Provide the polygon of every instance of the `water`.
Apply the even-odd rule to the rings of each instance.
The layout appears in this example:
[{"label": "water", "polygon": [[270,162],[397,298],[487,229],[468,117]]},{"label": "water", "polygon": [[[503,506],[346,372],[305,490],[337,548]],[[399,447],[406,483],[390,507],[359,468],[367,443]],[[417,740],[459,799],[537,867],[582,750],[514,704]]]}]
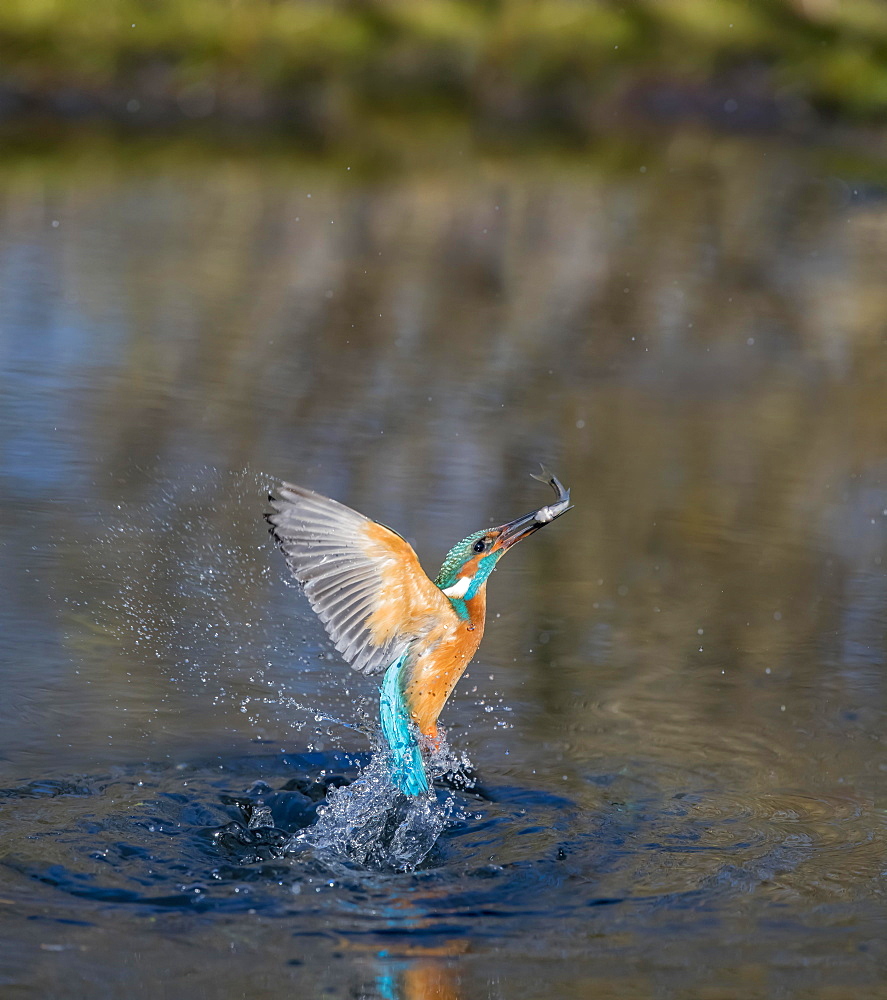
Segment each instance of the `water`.
[{"label": "water", "polygon": [[365,868],[377,868],[381,870],[413,870],[425,860],[453,818],[453,799],[440,803],[434,795],[405,796],[392,785],[388,763],[383,755],[377,754],[373,762],[351,784],[329,790],[327,803],[318,810],[317,822],[305,831],[304,842],[313,846],[322,857],[337,855],[344,861]]},{"label": "water", "polygon": [[[256,997],[478,998],[880,996],[885,970],[885,648],[887,485],[883,166],[763,141],[679,134],[644,148],[604,146],[581,157],[482,158],[465,149],[381,173],[361,163],[82,143],[42,156],[8,156],[0,166],[0,649],[4,698],[0,702],[0,992],[7,996]],[[509,553],[490,584],[488,635],[442,717],[452,753],[471,762],[474,781],[440,781],[401,843],[372,759],[377,682],[351,673],[330,647],[266,535],[264,493],[279,475],[341,499],[404,533],[432,575],[455,539],[539,506],[539,460],[571,486],[575,509]],[[340,821],[368,808],[376,837]]]}]

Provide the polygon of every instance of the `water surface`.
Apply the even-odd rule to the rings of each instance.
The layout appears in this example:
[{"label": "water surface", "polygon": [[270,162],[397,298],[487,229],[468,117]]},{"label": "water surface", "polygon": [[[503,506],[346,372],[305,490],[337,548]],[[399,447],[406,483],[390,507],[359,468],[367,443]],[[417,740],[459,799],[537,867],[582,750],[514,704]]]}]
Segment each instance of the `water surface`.
[{"label": "water surface", "polygon": [[[126,148],[83,145],[40,158],[8,157],[0,168],[0,648],[2,659],[0,794],[0,985],[7,996],[257,997],[480,998],[878,996],[885,971],[885,639],[887,620],[886,208],[878,165],[847,164],[776,142],[680,134],[647,147],[503,162],[458,149],[440,163],[384,172],[295,156],[136,154]],[[329,784],[347,784],[366,761],[376,684],[347,670],[287,576],[262,524],[265,491],[277,476],[308,484],[398,528],[433,574],[451,543],[478,527],[512,518],[546,500],[529,476],[543,459],[572,487],[576,509],[511,553],[491,582],[488,635],[442,718],[452,747],[477,769],[477,789],[438,789],[454,817],[415,871],[381,871],[314,849],[281,849],[314,821]]]}]

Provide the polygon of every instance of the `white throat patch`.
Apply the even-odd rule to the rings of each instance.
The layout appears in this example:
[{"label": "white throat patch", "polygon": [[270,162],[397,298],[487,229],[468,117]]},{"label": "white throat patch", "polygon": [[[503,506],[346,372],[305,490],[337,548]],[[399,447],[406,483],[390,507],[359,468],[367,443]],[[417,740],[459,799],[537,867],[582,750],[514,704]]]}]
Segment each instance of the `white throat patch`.
[{"label": "white throat patch", "polygon": [[462,576],[454,584],[448,588],[442,590],[442,593],[449,598],[455,599],[459,599],[464,597],[472,582],[473,577]]}]

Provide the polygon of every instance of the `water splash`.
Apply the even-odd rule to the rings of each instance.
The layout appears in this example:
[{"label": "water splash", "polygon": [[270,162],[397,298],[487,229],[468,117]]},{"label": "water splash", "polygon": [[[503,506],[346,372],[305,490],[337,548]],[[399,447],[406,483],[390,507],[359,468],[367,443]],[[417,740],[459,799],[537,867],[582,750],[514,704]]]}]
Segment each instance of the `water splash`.
[{"label": "water splash", "polygon": [[224,724],[251,738],[274,739],[304,731],[310,749],[322,749],[329,743],[331,726],[361,729],[361,724],[343,721],[361,712],[372,685],[344,668],[331,670],[315,618],[300,602],[296,585],[277,563],[262,515],[271,477],[252,469],[224,470],[203,466],[192,468],[175,481],[157,476],[140,485],[138,503],[119,503],[103,511],[78,547],[85,552],[85,576],[67,582],[61,596],[70,647],[84,663],[95,663],[97,643],[114,643],[129,663],[139,667],[130,671],[137,678],[159,673],[177,694],[160,693],[157,703],[184,696],[200,699],[206,728]]},{"label": "water splash", "polygon": [[[321,855],[331,855],[362,867],[403,871],[415,869],[430,853],[443,830],[458,817],[455,798],[450,793],[435,793],[434,789],[423,795],[408,796],[395,787],[390,777],[392,764],[390,751],[377,746],[370,760],[352,784],[329,790],[326,803],[318,809],[317,823],[294,838],[294,844],[308,845]],[[468,767],[468,760],[455,757],[445,740],[426,762],[430,779],[444,776]]]}]

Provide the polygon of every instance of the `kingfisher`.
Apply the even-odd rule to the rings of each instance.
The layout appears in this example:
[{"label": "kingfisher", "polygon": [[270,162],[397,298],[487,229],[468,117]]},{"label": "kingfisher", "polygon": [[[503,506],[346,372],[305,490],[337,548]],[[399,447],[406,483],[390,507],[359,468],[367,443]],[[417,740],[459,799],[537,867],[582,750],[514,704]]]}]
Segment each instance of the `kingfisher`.
[{"label": "kingfisher", "polygon": [[543,474],[533,477],[552,486],[557,500],[505,524],[473,532],[450,549],[435,580],[426,576],[411,545],[398,532],[334,500],[297,485],[282,483],[268,499],[275,512],[264,515],[289,567],[338,650],[353,669],[366,675],[384,671],[380,695],[380,724],[390,752],[390,772],[393,785],[409,797],[427,794],[430,788],[423,753],[439,748],[438,716],[478,647],[484,633],[487,582],[500,557],[517,543],[570,509],[570,491],[543,467]]}]

